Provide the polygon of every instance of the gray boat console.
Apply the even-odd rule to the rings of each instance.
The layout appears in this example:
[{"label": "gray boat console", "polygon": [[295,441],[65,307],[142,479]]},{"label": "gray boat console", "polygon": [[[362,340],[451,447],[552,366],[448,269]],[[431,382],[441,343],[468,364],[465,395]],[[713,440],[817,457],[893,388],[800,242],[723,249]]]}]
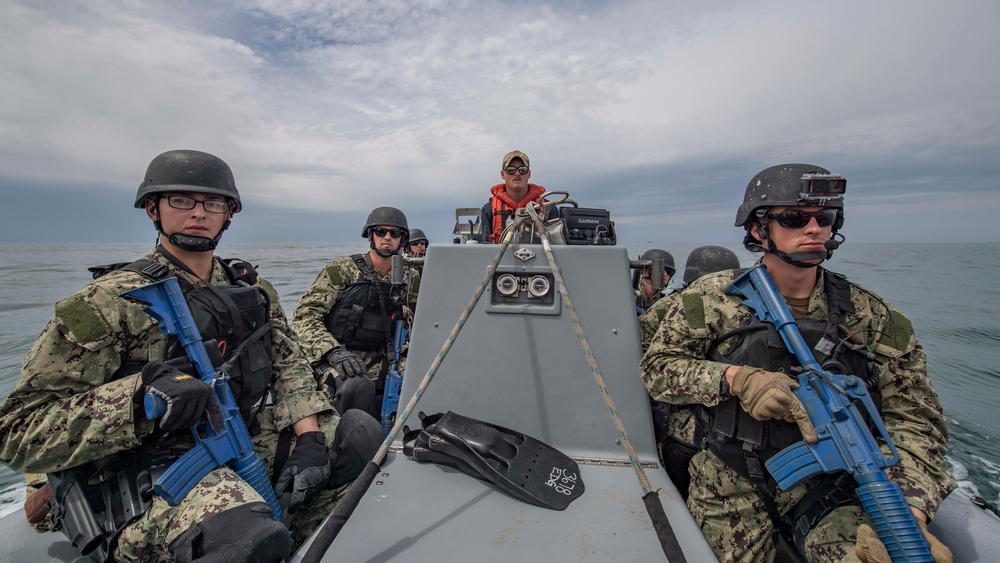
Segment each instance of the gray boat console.
[{"label": "gray boat console", "polygon": [[[522,432],[545,442],[577,460],[586,492],[562,512],[539,508],[510,497],[491,484],[444,466],[418,462],[404,456],[398,439],[379,476],[325,556],[325,561],[581,561],[663,561],[665,557],[641,499],[643,492],[602,398],[540,245],[510,245],[486,290],[415,409],[428,414],[451,411]],[[630,284],[627,250],[609,246],[556,246],[553,251],[579,318],[632,443],[689,561],[714,561],[714,556],[658,461],[647,394],[637,375],[641,349]],[[426,256],[400,405],[409,400],[469,302],[500,247],[499,245],[433,245]],[[418,429],[421,423],[414,414],[407,425]]]}]

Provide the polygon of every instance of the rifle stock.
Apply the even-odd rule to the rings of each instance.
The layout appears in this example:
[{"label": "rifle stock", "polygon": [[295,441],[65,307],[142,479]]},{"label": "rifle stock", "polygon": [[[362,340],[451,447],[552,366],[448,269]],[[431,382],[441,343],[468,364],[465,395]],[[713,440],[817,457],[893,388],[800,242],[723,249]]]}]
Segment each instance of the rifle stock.
[{"label": "rifle stock", "polygon": [[[932,562],[929,546],[899,486],[888,479],[883,469],[898,462],[898,452],[862,380],[853,375],[834,374],[821,368],[803,338],[787,305],[775,287],[765,267],[759,264],[738,277],[727,289],[727,293],[744,296],[746,305],[752,309],[758,318],[775,326],[786,345],[805,369],[798,377],[799,386],[794,392],[813,422],[818,438],[817,444],[799,442],[786,448],[767,461],[765,465],[780,487],[787,490],[818,474],[845,471],[851,474],[859,485],[856,492],[878,535],[894,561],[910,561]],[[855,404],[855,398],[861,401],[890,452],[886,458]]]},{"label": "rifle stock", "polygon": [[[193,487],[209,472],[228,463],[272,508],[276,520],[282,520],[282,513],[262,462],[254,452],[253,444],[228,385],[228,375],[221,373],[217,374],[204,347],[200,334],[176,278],[171,277],[124,293],[129,297],[139,300],[147,304],[145,311],[157,321],[165,335],[176,335],[202,380],[212,386],[214,394],[222,412],[224,424],[222,428],[215,428],[212,423],[205,424],[205,438],[198,433],[198,424],[191,428],[196,444],[170,466],[154,483],[154,490],[172,506],[180,502]],[[143,402],[147,418],[154,419],[166,412],[163,400],[148,393]]]}]

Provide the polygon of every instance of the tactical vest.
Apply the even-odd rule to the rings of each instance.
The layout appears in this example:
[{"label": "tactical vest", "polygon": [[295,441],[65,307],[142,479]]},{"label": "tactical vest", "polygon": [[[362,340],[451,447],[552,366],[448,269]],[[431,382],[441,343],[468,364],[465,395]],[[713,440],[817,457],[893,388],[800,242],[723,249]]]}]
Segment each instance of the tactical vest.
[{"label": "tactical vest", "polygon": [[[238,259],[218,260],[232,285],[225,286],[203,285],[196,286],[182,278],[177,279],[204,342],[215,340],[224,361],[228,361],[243,347],[242,353],[229,372],[229,385],[244,422],[252,435],[260,432],[253,407],[263,401],[273,376],[272,327],[270,320],[270,304],[267,292],[255,285],[258,277],[252,266]],[[135,271],[154,282],[175,276],[169,268],[146,258],[127,264],[122,263],[90,268],[96,278],[115,270]],[[176,336],[171,336],[168,341],[167,355],[165,359],[184,357],[186,353]],[[138,372],[146,362],[125,359],[115,376]]]},{"label": "tactical vest", "polygon": [[[736,397],[730,397],[714,407],[704,407],[699,417],[698,431],[705,444],[722,461],[745,477],[753,481],[762,481],[767,475],[763,465],[768,459],[786,447],[803,439],[797,424],[777,420],[757,421],[744,410]],[[824,270],[829,313],[827,321],[796,320],[799,330],[815,356],[818,363],[831,372],[856,375],[865,381],[876,405],[880,407],[877,375],[870,367],[869,359],[865,354],[840,344],[842,340],[837,331],[844,313],[854,313],[854,308],[850,298],[850,287],[844,277]],[[792,352],[787,349],[779,333],[772,323],[760,321],[753,317],[738,328],[720,337],[711,346],[713,358],[735,365],[746,365],[774,372],[785,373],[794,378],[802,371],[801,365]],[[721,342],[731,338],[735,343],[724,357],[716,349]]]},{"label": "tactical vest", "polygon": [[366,351],[386,351],[391,346],[393,334],[393,317],[402,313],[401,300],[397,289],[391,283],[379,279],[373,267],[366,262],[363,255],[358,254],[350,256],[362,273],[362,279],[347,286],[331,310],[324,318],[324,324],[334,338],[348,349]]}]

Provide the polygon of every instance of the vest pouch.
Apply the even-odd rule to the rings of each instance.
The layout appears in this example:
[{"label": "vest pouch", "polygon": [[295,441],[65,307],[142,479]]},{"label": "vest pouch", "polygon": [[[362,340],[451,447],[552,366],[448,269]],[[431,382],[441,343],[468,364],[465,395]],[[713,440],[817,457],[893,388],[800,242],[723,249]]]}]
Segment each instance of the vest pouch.
[{"label": "vest pouch", "polygon": [[[255,286],[232,285],[232,286],[191,287],[185,291],[185,298],[204,340],[217,340],[224,360],[229,361],[241,346],[246,346],[229,371],[229,385],[247,428],[253,427],[252,409],[265,395],[273,374],[272,339],[271,330],[257,331],[270,326],[269,299],[264,291]],[[168,358],[187,355],[176,338],[171,336],[171,344],[168,350]],[[248,342],[253,335],[260,335],[256,340]]]},{"label": "vest pouch", "polygon": [[361,325],[364,319],[364,308],[356,304],[352,304],[344,307],[335,307],[331,312],[328,319],[327,325],[333,337],[344,345],[354,340],[356,332]]},{"label": "vest pouch", "polygon": [[362,326],[355,335],[360,345],[357,349],[373,351],[378,350],[384,350],[387,340],[387,336],[390,325],[389,319],[380,315],[372,315],[370,314],[365,316]]}]

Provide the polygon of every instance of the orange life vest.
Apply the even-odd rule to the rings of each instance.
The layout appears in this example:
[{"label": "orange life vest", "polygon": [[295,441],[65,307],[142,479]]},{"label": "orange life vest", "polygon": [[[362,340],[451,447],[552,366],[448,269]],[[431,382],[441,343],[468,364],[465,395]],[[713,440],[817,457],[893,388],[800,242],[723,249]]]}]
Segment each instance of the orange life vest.
[{"label": "orange life vest", "polygon": [[514,203],[507,193],[505,184],[501,183],[493,186],[490,191],[494,195],[490,198],[492,221],[492,229],[489,238],[489,243],[498,243],[504,229],[506,219],[511,216],[516,209],[525,207],[530,202],[537,202],[542,194],[545,193],[545,188],[535,184],[528,184],[528,190],[524,198],[518,203]]}]

